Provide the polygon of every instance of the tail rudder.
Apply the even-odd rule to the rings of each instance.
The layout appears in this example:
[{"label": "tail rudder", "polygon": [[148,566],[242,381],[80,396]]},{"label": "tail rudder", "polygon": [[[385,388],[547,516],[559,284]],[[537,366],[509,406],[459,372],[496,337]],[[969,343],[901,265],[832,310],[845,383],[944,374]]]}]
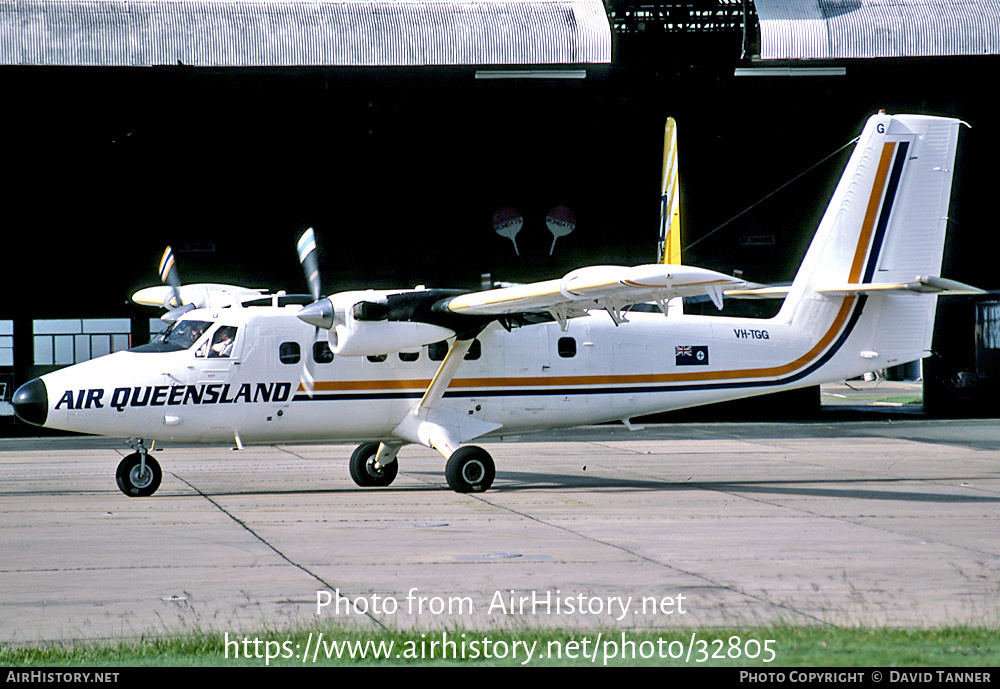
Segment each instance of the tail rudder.
[{"label": "tail rudder", "polygon": [[869,118],[777,318],[788,321],[829,350],[823,359],[847,376],[921,358],[929,351],[936,299],[913,292],[932,292],[926,280],[940,275],[960,120],[916,115],[891,116],[881,113]]}]

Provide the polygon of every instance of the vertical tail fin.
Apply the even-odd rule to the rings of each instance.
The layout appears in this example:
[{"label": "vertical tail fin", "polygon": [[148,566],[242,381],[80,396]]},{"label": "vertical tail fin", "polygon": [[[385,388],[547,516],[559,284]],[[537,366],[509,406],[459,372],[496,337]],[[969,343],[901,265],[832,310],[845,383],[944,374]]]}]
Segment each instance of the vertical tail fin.
[{"label": "vertical tail fin", "polygon": [[788,321],[829,350],[823,359],[847,376],[925,357],[930,346],[936,299],[906,289],[921,277],[940,275],[960,121],[954,119],[912,115],[891,116],[881,113],[869,118],[777,318]]},{"label": "vertical tail fin", "polygon": [[664,153],[661,192],[661,208],[660,231],[658,249],[658,262],[662,264],[681,264],[679,192],[679,180],[677,146],[676,123],[672,117],[668,117],[665,126]]}]

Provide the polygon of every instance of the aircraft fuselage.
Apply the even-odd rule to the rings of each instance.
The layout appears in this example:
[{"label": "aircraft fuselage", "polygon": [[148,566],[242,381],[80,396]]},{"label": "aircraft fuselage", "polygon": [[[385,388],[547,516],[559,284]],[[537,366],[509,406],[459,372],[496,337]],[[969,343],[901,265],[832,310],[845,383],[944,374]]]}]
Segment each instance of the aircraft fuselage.
[{"label": "aircraft fuselage", "polygon": [[[211,324],[197,344],[180,351],[123,351],[44,376],[48,403],[47,427],[104,435],[188,442],[232,442],[236,436],[245,443],[385,440],[425,392],[438,367],[444,349],[425,346],[410,353],[392,353],[383,357],[339,356],[324,364],[314,360],[316,330],[297,319],[294,308],[253,307],[187,314],[185,320],[205,320]],[[461,414],[501,426],[504,434],[601,422],[751,395],[763,388],[784,389],[812,383],[808,374],[795,377],[775,362],[794,362],[806,353],[809,337],[773,320],[632,313],[617,327],[604,313],[571,320],[565,332],[553,321],[506,330],[494,322],[478,336],[479,345],[465,358],[445,394],[444,406]],[[206,344],[221,327],[236,327],[236,345],[227,358],[206,356]],[[315,381],[311,395],[301,383],[305,366]]]}]

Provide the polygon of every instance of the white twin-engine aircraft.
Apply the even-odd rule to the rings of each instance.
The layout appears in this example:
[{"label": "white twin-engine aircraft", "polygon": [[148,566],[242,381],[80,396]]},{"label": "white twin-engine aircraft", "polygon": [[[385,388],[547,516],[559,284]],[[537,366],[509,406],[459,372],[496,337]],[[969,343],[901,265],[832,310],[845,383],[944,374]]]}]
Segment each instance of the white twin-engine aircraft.
[{"label": "white twin-engine aircraft", "polygon": [[[479,438],[619,420],[628,425],[632,417],[840,380],[928,355],[938,293],[979,291],[939,277],[960,121],[951,118],[879,114],[869,118],[778,315],[766,320],[667,313],[669,298],[707,295],[721,308],[724,294],[753,296],[761,291],[737,278],[694,267],[667,264],[586,267],[551,281],[472,292],[432,289],[351,291],[321,298],[312,232],[303,235],[299,248],[313,294],[313,303],[222,285],[178,285],[168,252],[162,269],[169,285],[141,291],[135,301],[181,307],[164,317],[174,325],[150,344],[71,366],[27,382],[12,400],[20,419],[49,428],[133,439],[136,450],[117,467],[117,482],[127,496],[150,496],[160,484],[161,470],[144,445],[148,441],[260,444],[306,442],[360,442],[350,461],[350,475],[360,486],[387,486],[396,478],[400,448],[411,443],[436,448],[445,458],[447,484],[458,492],[487,491],[495,477],[494,461],[485,450],[467,443]],[[657,304],[661,309],[631,309],[636,304]]]}]

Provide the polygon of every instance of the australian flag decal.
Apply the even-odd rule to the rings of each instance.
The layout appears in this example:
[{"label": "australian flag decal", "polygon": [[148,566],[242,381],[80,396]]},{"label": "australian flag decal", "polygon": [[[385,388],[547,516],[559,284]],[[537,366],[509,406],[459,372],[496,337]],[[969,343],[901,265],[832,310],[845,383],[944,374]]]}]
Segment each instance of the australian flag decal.
[{"label": "australian flag decal", "polygon": [[709,351],[708,346],[675,346],[675,364],[678,366],[686,366],[709,365]]}]

